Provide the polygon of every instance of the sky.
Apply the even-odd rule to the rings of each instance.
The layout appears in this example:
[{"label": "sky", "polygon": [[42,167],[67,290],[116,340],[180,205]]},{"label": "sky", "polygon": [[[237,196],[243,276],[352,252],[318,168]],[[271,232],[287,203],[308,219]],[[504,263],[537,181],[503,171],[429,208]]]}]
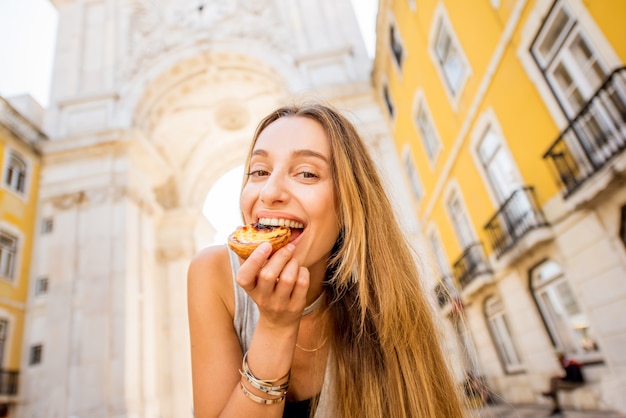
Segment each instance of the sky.
[{"label": "sky", "polygon": [[[0,45],[0,95],[7,97],[28,93],[44,107],[48,106],[53,57],[57,27],[57,12],[49,0],[0,0]],[[203,211],[212,224],[218,226],[215,242],[224,242],[229,232],[241,222],[237,205],[239,189],[238,185],[242,177],[242,167],[237,167],[223,176],[209,193]],[[351,0],[356,12],[358,21],[369,55],[373,57],[375,45],[375,25],[378,0]],[[225,206],[224,202],[234,202],[235,207]],[[219,212],[213,208],[223,208]]]}]

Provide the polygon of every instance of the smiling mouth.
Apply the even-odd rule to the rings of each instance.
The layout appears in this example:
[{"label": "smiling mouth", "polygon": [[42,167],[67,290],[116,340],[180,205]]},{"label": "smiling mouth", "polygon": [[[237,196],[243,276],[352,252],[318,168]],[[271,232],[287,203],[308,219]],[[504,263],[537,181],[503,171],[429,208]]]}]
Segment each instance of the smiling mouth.
[{"label": "smiling mouth", "polygon": [[291,229],[303,229],[304,227],[303,223],[291,220],[280,218],[259,218],[258,224],[265,226],[283,226],[287,227]]},{"label": "smiling mouth", "polygon": [[260,218],[257,223],[261,228],[271,228],[281,226],[288,227],[291,231],[290,242],[294,241],[304,230],[304,224],[300,222],[295,221],[282,218]]}]

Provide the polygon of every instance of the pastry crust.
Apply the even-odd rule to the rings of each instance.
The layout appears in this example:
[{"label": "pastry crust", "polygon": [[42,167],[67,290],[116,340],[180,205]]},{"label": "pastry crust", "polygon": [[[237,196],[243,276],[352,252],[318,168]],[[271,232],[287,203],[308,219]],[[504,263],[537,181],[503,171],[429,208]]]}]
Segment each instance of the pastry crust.
[{"label": "pastry crust", "polygon": [[228,238],[227,244],[229,248],[235,252],[241,259],[247,259],[252,252],[260,245],[264,242],[269,242],[272,246],[272,254],[288,244],[291,233],[290,228],[283,226],[268,226],[255,223],[238,227]]}]

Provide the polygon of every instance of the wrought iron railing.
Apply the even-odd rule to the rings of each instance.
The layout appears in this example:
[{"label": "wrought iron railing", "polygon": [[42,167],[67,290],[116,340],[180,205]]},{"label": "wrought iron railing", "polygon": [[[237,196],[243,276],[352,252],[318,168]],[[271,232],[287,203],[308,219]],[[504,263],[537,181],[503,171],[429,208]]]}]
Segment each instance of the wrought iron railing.
[{"label": "wrought iron railing", "polygon": [[609,76],[543,156],[544,159],[549,161],[558,183],[564,188],[564,196],[568,197],[583,183],[606,165],[626,148],[626,67],[621,67],[612,72]]},{"label": "wrought iron railing", "polygon": [[457,261],[453,265],[453,273],[458,283],[462,289],[468,285],[477,277],[483,274],[491,274],[492,272],[486,257],[481,243],[473,243],[467,247]]},{"label": "wrought iron railing", "polygon": [[18,385],[19,371],[13,370],[0,369],[0,395],[16,395],[18,390]]},{"label": "wrought iron railing", "polygon": [[548,224],[541,210],[538,206],[534,194],[534,187],[528,186],[515,190],[512,194],[502,205],[496,213],[488,222],[484,228],[489,238],[491,246],[497,257],[499,257],[514,246],[522,237],[532,230],[540,227],[547,226]]}]

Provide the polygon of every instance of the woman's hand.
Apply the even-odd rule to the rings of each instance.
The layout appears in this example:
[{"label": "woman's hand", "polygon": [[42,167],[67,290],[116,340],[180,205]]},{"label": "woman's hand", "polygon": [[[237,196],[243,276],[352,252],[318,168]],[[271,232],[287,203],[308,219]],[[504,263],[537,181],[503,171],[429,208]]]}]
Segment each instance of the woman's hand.
[{"label": "woman's hand", "polygon": [[237,274],[237,283],[245,290],[258,306],[262,319],[277,327],[298,324],[306,304],[306,297],[309,284],[309,272],[307,268],[300,266],[298,261],[292,257],[295,245],[289,244],[278,251],[268,259],[272,249],[270,243],[264,243],[256,249],[240,267]]}]

